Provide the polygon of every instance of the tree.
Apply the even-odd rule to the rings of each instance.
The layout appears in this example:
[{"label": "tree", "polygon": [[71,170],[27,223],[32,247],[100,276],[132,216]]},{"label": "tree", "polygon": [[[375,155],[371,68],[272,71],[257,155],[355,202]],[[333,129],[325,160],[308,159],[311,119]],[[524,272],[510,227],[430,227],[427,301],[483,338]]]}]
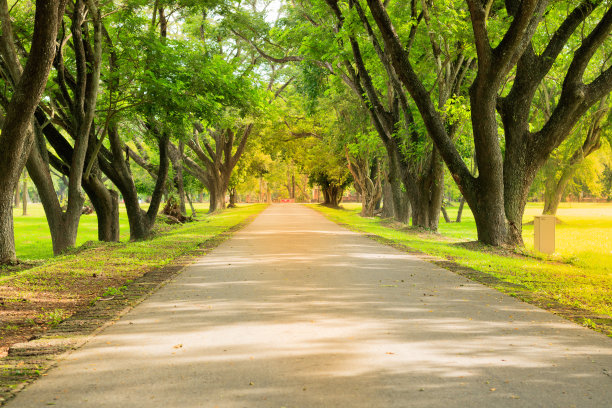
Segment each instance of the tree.
[{"label": "tree", "polygon": [[59,0],[37,1],[34,19],[34,29],[29,57],[23,69],[17,53],[7,1],[0,0],[0,22],[2,26],[2,34],[0,38],[0,51],[3,61],[3,69],[14,86],[14,93],[5,108],[6,113],[0,135],[0,263],[16,263],[13,223],[12,204],[14,191],[25,163],[32,140],[32,117],[43,93],[56,50],[56,38],[66,1]]},{"label": "tree", "polygon": [[[98,211],[99,229],[99,237],[104,240],[119,240],[117,195],[113,197],[100,180],[86,173],[87,156],[90,140],[95,133],[95,118],[102,61],[102,14],[95,1],[76,0],[69,15],[71,23],[69,36],[64,26],[60,37],[72,39],[71,46],[67,47],[68,41],[62,40],[54,61],[56,89],[52,93],[52,100],[49,105],[42,103],[36,112],[37,126],[37,140],[28,159],[27,166],[41,198],[51,233],[54,254],[58,254],[75,245],[84,199],[81,193],[81,185],[89,192],[92,202]],[[50,170],[51,165],[68,177],[68,199],[64,210],[54,191]],[[52,123],[53,119],[70,136],[72,143],[65,139]],[[74,71],[70,70],[65,64],[67,49],[73,52],[67,59],[74,61]],[[53,147],[57,156],[47,150],[47,141]],[[56,113],[58,118],[52,118]],[[53,113],[48,115],[45,111]]]},{"label": "tree", "polygon": [[[585,117],[585,121],[588,125],[586,129],[586,134],[583,142],[577,137],[572,137],[573,140],[568,139],[564,144],[570,144],[568,142],[576,142],[580,143],[578,147],[561,145],[549,158],[546,165],[543,167],[547,176],[545,181],[544,204],[543,214],[555,215],[561,200],[569,183],[579,167],[589,155],[601,148],[602,144],[602,135],[605,131],[602,127],[602,120],[608,115],[607,95],[600,103],[592,114]],[[573,133],[579,136],[584,131],[578,126]],[[565,152],[556,152],[565,146]]]},{"label": "tree", "polygon": [[[522,244],[522,218],[529,188],[537,172],[554,148],[563,141],[583,114],[612,89],[612,68],[606,67],[594,78],[584,78],[585,71],[607,39],[612,28],[612,8],[606,8],[607,3],[587,0],[574,7],[572,11],[563,16],[557,3],[550,5],[548,1],[507,1],[504,8],[492,1],[466,0],[474,39],[465,42],[463,46],[473,46],[477,56],[477,74],[470,87],[470,106],[478,176],[473,176],[461,158],[427,89],[410,60],[410,50],[399,36],[391,16],[381,0],[366,0],[385,45],[385,51],[400,79],[416,103],[425,125],[475,216],[479,240],[490,245]],[[572,37],[578,37],[583,33],[588,33],[580,44],[573,47],[574,55],[565,69],[561,94],[550,118],[540,129],[532,131],[529,126],[535,91],[544,82],[548,82],[547,75]],[[547,27],[554,24],[557,28],[553,35],[548,35]],[[503,139],[498,132],[498,118],[503,124]],[[411,2],[412,14],[417,15],[417,2]]]},{"label": "tree", "polygon": [[[194,152],[203,166],[189,159],[185,162],[188,168],[204,185],[210,193],[209,213],[225,209],[225,197],[232,173],[244,151],[249,137],[253,129],[253,123],[248,123],[235,130],[231,128],[206,130],[199,124],[195,125],[194,137],[186,143]],[[213,143],[209,142],[212,138]]]}]

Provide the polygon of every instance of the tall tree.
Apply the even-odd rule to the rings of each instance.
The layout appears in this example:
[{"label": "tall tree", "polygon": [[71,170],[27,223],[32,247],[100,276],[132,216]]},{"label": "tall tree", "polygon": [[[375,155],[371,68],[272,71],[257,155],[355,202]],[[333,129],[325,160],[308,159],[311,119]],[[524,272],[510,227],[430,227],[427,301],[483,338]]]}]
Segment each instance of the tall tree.
[{"label": "tall tree", "polygon": [[[91,174],[86,174],[87,156],[90,140],[95,133],[95,120],[102,61],[102,14],[95,0],[76,0],[68,12],[71,23],[69,34],[63,30],[61,41],[54,63],[56,74],[54,78],[58,88],[53,92],[50,106],[42,104],[36,115],[40,129],[37,133],[37,141],[34,145],[27,162],[28,169],[39,192],[51,233],[54,254],[58,254],[75,245],[84,199],[82,192],[82,186],[89,192],[93,202],[98,210],[98,218],[102,226],[99,230],[102,239],[111,240],[118,240],[118,215],[117,198],[112,196],[99,179],[94,180]],[[51,165],[68,177],[68,199],[64,210],[54,191],[50,170]],[[53,119],[44,113],[44,106],[59,117],[55,120],[71,138],[70,142],[50,123]],[[65,64],[67,48],[73,53],[67,58],[75,62],[72,70]],[[110,201],[110,214],[101,205],[102,196]],[[53,147],[58,156],[47,150],[47,142]],[[109,231],[105,231],[106,224],[110,226]],[[71,46],[67,47],[69,37]],[[42,135],[46,136],[47,140],[43,140]]]},{"label": "tall tree", "polygon": [[0,23],[2,27],[2,34],[0,38],[0,51],[5,69],[14,85],[14,92],[6,108],[6,113],[0,135],[0,263],[11,263],[16,262],[14,237],[12,204],[14,191],[25,163],[32,141],[32,117],[43,93],[56,50],[56,38],[66,2],[62,0],[37,0],[34,21],[34,29],[30,51],[25,67],[21,65],[16,49],[7,1],[0,0]]},{"label": "tall tree", "polygon": [[[552,150],[563,141],[583,114],[612,89],[612,70],[609,66],[594,78],[584,78],[585,71],[609,37],[612,26],[612,9],[606,2],[586,0],[581,2],[563,17],[559,15],[559,3],[550,4],[544,0],[506,1],[504,8],[492,1],[466,0],[473,36],[472,42],[464,45],[474,47],[477,55],[477,74],[470,87],[471,118],[478,171],[477,178],[472,175],[455,147],[442,118],[423,82],[423,76],[414,69],[409,48],[399,36],[396,27],[401,21],[394,21],[382,0],[367,0],[368,7],[385,43],[386,55],[391,61],[401,81],[415,101],[425,125],[475,216],[479,240],[490,245],[522,244],[522,218],[529,189],[538,169],[542,166]],[[532,130],[529,125],[536,89],[544,82],[548,82],[547,75],[571,39],[584,35],[583,41],[575,44],[573,57],[565,70],[561,94],[550,118],[540,129]],[[558,26],[552,35],[546,35],[549,25]],[[498,118],[503,123],[503,139],[498,130]],[[417,2],[411,2],[411,7],[416,10]]]}]

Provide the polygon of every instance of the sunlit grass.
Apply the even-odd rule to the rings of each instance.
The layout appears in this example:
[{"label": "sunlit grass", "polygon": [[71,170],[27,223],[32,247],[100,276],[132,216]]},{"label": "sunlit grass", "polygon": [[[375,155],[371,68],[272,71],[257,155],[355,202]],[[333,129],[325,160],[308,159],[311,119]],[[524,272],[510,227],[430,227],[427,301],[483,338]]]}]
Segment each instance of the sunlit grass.
[{"label": "sunlit grass", "polygon": [[[506,282],[520,285],[541,300],[551,299],[564,305],[588,310],[596,314],[612,316],[612,256],[610,245],[612,234],[612,204],[575,204],[563,205],[557,214],[564,223],[557,226],[557,252],[551,257],[536,254],[533,250],[533,225],[525,225],[524,230],[525,249],[518,251],[526,256],[503,256],[492,251],[468,249],[456,243],[476,240],[476,230],[472,213],[465,207],[462,222],[448,224],[441,220],[439,234],[392,228],[377,218],[363,218],[358,215],[360,205],[356,204],[344,204],[344,210],[335,210],[320,206],[312,206],[335,221],[347,224],[357,230],[380,236],[429,254],[450,259],[460,264],[494,276]],[[532,221],[534,216],[541,213],[541,204],[530,204],[526,212],[524,222]],[[457,209],[449,209],[449,214],[453,220]]]},{"label": "sunlit grass", "polygon": [[[45,216],[43,208],[41,204],[28,204],[27,215],[23,217],[21,208],[15,208],[14,213],[15,242],[17,255],[20,260],[29,261],[44,260],[53,256],[51,237],[48,225]],[[97,218],[95,214],[82,215],[79,223],[79,227],[76,244],[77,247],[89,241],[95,241],[98,239],[97,232]],[[129,225],[124,205],[120,205],[120,214],[119,218],[120,228],[120,237],[121,241],[125,241],[129,239]],[[208,203],[193,203],[196,210],[199,215],[205,214],[208,209]]]},{"label": "sunlit grass", "polygon": [[[33,334],[39,334],[51,325],[55,324],[103,297],[119,295],[123,289],[147,273],[170,264],[170,269],[166,272],[160,271],[161,276],[169,277],[196,256],[201,256],[227,238],[225,232],[239,226],[264,209],[266,205],[257,204],[243,206],[210,215],[201,213],[196,221],[180,225],[164,225],[157,229],[153,237],[145,241],[110,243],[96,242],[94,233],[91,242],[69,251],[64,255],[44,260],[40,265],[24,270],[9,268],[0,268],[0,296],[6,306],[0,307],[0,321],[9,322],[0,328],[0,353],[15,342],[23,341]],[[24,229],[30,232],[45,231],[33,223]],[[83,235],[91,234],[85,222]],[[10,331],[11,327],[18,327],[20,332]],[[24,236],[23,227],[19,230],[18,236]],[[37,217],[32,211],[32,220]],[[133,293],[141,293],[140,289]]]},{"label": "sunlit grass", "polygon": [[147,270],[163,266],[200,245],[261,211],[266,205],[259,204],[243,206],[212,215],[203,215],[195,222],[182,225],[168,226],[166,230],[149,240],[137,242],[107,243],[94,242],[71,253],[50,259],[43,265],[19,273],[15,276],[5,276],[2,281],[10,280],[10,286],[28,291],[42,291],[65,292],[66,297],[70,295],[70,288],[75,285],[79,285],[80,279],[93,276],[102,276],[108,279],[126,279],[141,275]]}]

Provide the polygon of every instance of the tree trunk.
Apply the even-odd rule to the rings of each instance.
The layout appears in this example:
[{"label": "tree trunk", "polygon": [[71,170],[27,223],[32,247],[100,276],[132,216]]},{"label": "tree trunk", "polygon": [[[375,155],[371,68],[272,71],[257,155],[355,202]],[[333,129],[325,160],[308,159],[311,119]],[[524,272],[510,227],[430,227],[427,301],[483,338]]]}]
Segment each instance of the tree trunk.
[{"label": "tree trunk", "polygon": [[83,187],[89,198],[95,210],[98,223],[98,240],[106,242],[118,242],[120,237],[119,222],[119,204],[117,192],[106,188],[99,178],[91,176],[89,181],[83,183]]},{"label": "tree trunk", "polygon": [[338,186],[334,185],[330,185],[326,187],[321,187],[324,194],[324,202],[323,204],[334,208],[338,208],[341,201],[342,201],[342,197],[344,189]]},{"label": "tree trunk", "polygon": [[561,176],[553,188],[546,188],[544,199],[544,205],[543,214],[556,215],[558,208],[560,202],[562,198],[566,188],[569,182],[572,178],[575,173],[576,168],[565,168],[563,171]]},{"label": "tree trunk", "polygon": [[212,213],[223,210],[225,207],[225,201],[226,189],[224,186],[222,180],[216,179],[210,186],[210,200],[209,209],[208,213]]},{"label": "tree trunk", "polygon": [[20,187],[19,183],[17,183],[14,194],[14,207],[17,208],[20,206]]},{"label": "tree trunk", "polygon": [[178,151],[173,150],[175,149],[170,149],[169,157],[171,161],[174,172],[173,182],[178,194],[180,210],[183,215],[186,215],[186,200],[184,187],[183,168],[181,159],[184,148],[183,144],[181,141],[179,144]]},{"label": "tree trunk", "polygon": [[352,157],[349,153],[347,148],[345,152],[349,170],[352,174],[356,191],[361,196],[362,206],[360,215],[363,217],[373,217],[376,205],[382,194],[381,179],[376,162],[371,167],[369,158],[365,157]]},{"label": "tree trunk", "polygon": [[394,213],[395,213],[393,204],[394,200],[393,201],[392,189],[391,185],[388,180],[385,174],[383,185],[383,206],[381,216],[383,218],[390,218],[394,217]]},{"label": "tree trunk", "polygon": [[545,159],[541,158],[537,159],[531,150],[525,146],[523,140],[515,135],[507,140],[506,153],[506,158],[503,169],[504,175],[504,192],[502,200],[505,210],[505,217],[507,220],[506,238],[504,243],[514,246],[523,246],[522,231],[522,221],[525,208],[530,187],[536,177],[537,171],[544,163]]},{"label": "tree trunk", "polygon": [[169,137],[166,133],[160,134],[155,130],[153,131],[158,138],[158,144],[160,155],[160,161],[157,170],[155,188],[147,212],[141,209],[136,188],[129,164],[130,156],[126,153],[125,160],[123,154],[126,149],[120,138],[116,122],[108,125],[108,134],[112,152],[103,149],[104,160],[99,160],[100,168],[120,191],[126,207],[130,229],[130,240],[137,241],[149,238],[157,216],[168,175],[169,165],[168,149]]},{"label": "tree trunk", "polygon": [[27,179],[27,174],[25,171],[23,175],[23,179],[22,196],[23,194],[22,201],[22,215],[25,216],[27,215],[28,194]]},{"label": "tree trunk", "polygon": [[233,188],[229,189],[229,201],[228,208],[235,208],[236,206],[236,200],[237,192],[235,187],[231,187]]},{"label": "tree trunk", "polygon": [[462,213],[464,208],[465,202],[465,200],[462,196],[460,202],[456,219],[455,223],[460,223],[462,219]]},{"label": "tree trunk", "polygon": [[439,158],[435,146],[432,150],[428,165],[429,169],[422,174],[410,177],[417,180],[412,183],[408,177],[404,177],[404,185],[408,188],[413,187],[409,194],[412,206],[412,226],[437,231],[439,223],[439,215],[442,207],[444,184],[444,169],[442,161]]},{"label": "tree trunk", "polygon": [[291,194],[290,198],[295,200],[295,186],[296,188],[295,176],[293,173],[291,177],[292,183]]},{"label": "tree trunk", "polygon": [[450,223],[452,222],[447,212],[445,207],[443,206],[442,205],[440,209],[443,215],[444,219],[446,223]]},{"label": "tree trunk", "polygon": [[196,211],[193,205],[193,202],[191,197],[189,193],[186,192],[186,197],[190,206],[191,212],[191,217],[194,218],[196,217]]},{"label": "tree trunk", "polygon": [[[59,255],[75,245],[80,215],[80,211],[76,214],[73,212],[69,213],[63,211],[55,191],[48,164],[43,157],[39,148],[40,143],[36,143],[31,150],[27,163],[27,169],[36,187],[44,209],[51,236],[54,255]],[[82,208],[83,199],[80,195],[71,199],[78,200],[79,208]]]},{"label": "tree trunk", "polygon": [[49,72],[56,52],[56,37],[65,2],[57,1],[37,1],[34,19],[34,30],[28,60],[23,70],[16,52],[7,1],[0,2],[0,18],[2,26],[2,36],[0,36],[0,53],[16,85],[8,106],[0,134],[0,263],[15,263],[17,259],[15,249],[13,219],[13,202],[15,189],[26,160],[32,139],[29,132],[32,125],[32,116],[46,86]]}]

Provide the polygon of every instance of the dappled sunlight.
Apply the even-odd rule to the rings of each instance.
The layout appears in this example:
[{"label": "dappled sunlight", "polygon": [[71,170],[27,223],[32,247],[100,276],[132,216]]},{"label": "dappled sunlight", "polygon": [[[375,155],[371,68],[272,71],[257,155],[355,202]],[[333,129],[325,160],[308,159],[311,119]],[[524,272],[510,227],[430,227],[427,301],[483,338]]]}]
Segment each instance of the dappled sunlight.
[{"label": "dappled sunlight", "polygon": [[[249,227],[186,270],[180,277],[104,332],[52,373],[56,379],[69,376],[72,389],[87,388],[90,398],[104,397],[109,405],[121,406],[124,396],[141,390],[143,384],[156,383],[147,390],[157,406],[282,407],[345,407],[349,399],[352,407],[478,406],[514,406],[517,399],[527,402],[530,395],[546,394],[552,406],[566,404],[568,394],[581,406],[604,406],[601,394],[589,391],[611,385],[603,368],[612,366],[612,347],[606,338],[444,270],[351,233],[338,240],[337,227],[319,217],[312,217],[313,231],[308,239],[301,233],[255,234],[277,209],[273,206]],[[53,395],[53,381],[35,383]],[[301,215],[310,210],[295,206],[291,211]],[[188,397],[197,391],[198,404]]]}]

